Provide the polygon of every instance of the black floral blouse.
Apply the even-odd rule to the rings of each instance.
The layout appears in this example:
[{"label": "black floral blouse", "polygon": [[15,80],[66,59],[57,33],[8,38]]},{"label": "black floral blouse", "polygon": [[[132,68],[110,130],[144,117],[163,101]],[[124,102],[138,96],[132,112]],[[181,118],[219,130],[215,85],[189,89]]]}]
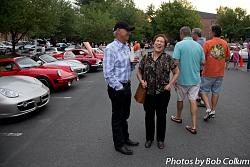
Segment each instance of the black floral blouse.
[{"label": "black floral blouse", "polygon": [[[147,81],[147,94],[153,95],[158,94],[162,92],[164,92],[164,87],[169,83],[170,77],[170,72],[177,67],[175,63],[174,62],[173,58],[169,55],[165,53],[164,52],[161,56],[160,55],[156,61],[153,60],[153,56],[152,53],[147,54],[149,55],[144,56],[140,62],[139,67],[139,68],[144,76],[144,73],[146,78],[142,77]],[[144,71],[145,69],[145,73]]]}]

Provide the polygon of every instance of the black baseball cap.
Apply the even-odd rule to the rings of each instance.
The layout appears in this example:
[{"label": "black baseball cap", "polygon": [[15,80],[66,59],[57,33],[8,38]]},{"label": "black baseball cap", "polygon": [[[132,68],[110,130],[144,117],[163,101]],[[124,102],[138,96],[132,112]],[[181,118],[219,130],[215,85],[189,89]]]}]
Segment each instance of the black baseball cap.
[{"label": "black baseball cap", "polygon": [[128,31],[132,31],[136,28],[132,26],[130,26],[125,22],[119,22],[117,23],[116,24],[113,29],[113,32],[117,30],[118,29],[124,29]]}]

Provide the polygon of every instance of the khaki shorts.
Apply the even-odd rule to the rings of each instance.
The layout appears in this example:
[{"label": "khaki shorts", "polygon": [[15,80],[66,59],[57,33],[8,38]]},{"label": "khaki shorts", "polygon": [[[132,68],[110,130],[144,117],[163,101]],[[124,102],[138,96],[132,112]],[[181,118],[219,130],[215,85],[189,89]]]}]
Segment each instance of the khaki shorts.
[{"label": "khaki shorts", "polygon": [[198,98],[198,94],[200,89],[200,84],[192,86],[188,86],[180,85],[177,84],[175,87],[175,88],[177,95],[177,101],[184,101],[187,96],[190,101],[194,101]]}]

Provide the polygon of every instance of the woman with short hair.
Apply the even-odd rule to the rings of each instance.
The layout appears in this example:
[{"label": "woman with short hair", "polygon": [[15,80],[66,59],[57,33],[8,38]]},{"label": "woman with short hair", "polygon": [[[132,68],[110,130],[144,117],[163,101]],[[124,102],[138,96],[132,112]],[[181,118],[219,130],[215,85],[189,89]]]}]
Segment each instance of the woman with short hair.
[{"label": "woman with short hair", "polygon": [[[179,75],[179,70],[172,57],[164,52],[167,45],[167,37],[163,34],[159,34],[154,37],[153,42],[153,51],[144,56],[141,61],[139,65],[137,76],[138,79],[143,88],[145,88],[147,91],[144,104],[145,116],[146,138],[145,148],[150,148],[154,140],[155,132],[155,113],[157,117],[156,126],[156,130],[158,146],[159,149],[162,149],[166,146],[164,145],[166,126],[166,117],[167,109],[170,98],[170,91],[172,87],[176,81]],[[171,79],[170,77],[170,72],[174,73]]]}]

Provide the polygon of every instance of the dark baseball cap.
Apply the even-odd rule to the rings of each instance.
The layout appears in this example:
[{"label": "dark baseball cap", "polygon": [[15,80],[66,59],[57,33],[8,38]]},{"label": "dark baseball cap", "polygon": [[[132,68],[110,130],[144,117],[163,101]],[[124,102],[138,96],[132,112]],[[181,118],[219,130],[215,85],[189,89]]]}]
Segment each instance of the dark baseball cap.
[{"label": "dark baseball cap", "polygon": [[113,31],[116,31],[118,29],[124,29],[128,31],[132,31],[136,28],[132,26],[130,26],[125,22],[119,22],[117,23],[116,24],[113,29]]}]

